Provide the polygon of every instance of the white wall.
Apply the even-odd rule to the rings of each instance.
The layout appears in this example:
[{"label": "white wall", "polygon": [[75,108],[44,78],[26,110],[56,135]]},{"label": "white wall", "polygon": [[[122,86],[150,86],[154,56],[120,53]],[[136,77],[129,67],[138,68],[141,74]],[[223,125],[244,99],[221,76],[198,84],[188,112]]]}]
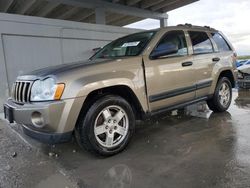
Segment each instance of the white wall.
[{"label": "white wall", "polygon": [[10,94],[11,87],[17,76],[35,69],[42,68],[47,66],[73,62],[88,59],[93,53],[92,49],[102,46],[115,39],[128,34],[138,31],[133,29],[84,23],[50,19],[26,16],[15,15],[0,13],[0,80],[0,111],[2,111],[2,106],[4,102]]}]

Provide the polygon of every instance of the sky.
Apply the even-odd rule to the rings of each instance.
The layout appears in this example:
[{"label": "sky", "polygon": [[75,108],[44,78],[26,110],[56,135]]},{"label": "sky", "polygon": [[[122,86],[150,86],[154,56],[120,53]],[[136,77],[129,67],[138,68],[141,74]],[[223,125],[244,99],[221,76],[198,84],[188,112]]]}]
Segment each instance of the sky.
[{"label": "sky", "polygon": [[[193,25],[199,25],[203,26],[207,25],[211,27],[215,28],[223,32],[232,43],[235,48],[238,55],[250,55],[250,20],[249,22],[250,14],[250,0],[201,0],[191,4],[168,12],[169,17],[168,21],[168,25],[170,26],[179,24],[190,23]],[[147,19],[142,21],[131,24],[125,27],[145,29],[151,29],[159,27],[159,20]]]}]

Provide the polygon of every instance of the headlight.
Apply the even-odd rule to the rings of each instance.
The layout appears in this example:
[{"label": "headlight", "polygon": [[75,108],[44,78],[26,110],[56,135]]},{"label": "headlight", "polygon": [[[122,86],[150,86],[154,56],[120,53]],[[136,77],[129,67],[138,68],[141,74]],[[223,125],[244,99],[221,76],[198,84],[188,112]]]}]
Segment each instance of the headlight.
[{"label": "headlight", "polygon": [[243,73],[239,71],[238,72],[238,78],[243,79],[244,77]]},{"label": "headlight", "polygon": [[33,84],[31,90],[31,96],[30,100],[33,101],[41,101],[54,100],[58,100],[61,98],[65,85],[63,84],[57,84],[55,80],[52,78],[48,78],[44,80],[36,80]]}]

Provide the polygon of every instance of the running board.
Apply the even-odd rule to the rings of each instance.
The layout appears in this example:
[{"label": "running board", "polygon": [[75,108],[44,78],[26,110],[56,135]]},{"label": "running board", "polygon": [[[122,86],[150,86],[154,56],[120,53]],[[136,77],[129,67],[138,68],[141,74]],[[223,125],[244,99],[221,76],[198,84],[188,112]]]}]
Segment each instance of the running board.
[{"label": "running board", "polygon": [[197,103],[203,101],[205,101],[210,98],[206,96],[207,97],[202,97],[194,100],[182,103],[175,105],[174,105],[167,107],[159,109],[160,110],[155,110],[151,112],[148,113],[152,116],[153,116],[157,115],[170,111],[183,108],[184,107]]}]

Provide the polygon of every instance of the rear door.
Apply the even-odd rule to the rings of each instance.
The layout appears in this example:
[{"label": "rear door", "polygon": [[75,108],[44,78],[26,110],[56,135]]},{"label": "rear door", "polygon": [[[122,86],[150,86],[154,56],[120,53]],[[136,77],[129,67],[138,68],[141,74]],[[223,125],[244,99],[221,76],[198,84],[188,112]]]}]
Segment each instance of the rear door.
[{"label": "rear door", "polygon": [[208,95],[212,84],[212,73],[214,65],[220,60],[215,57],[214,50],[212,43],[212,42],[206,32],[198,31],[188,31],[189,34],[193,49],[193,67],[195,72],[194,72],[196,79],[196,89],[197,87],[196,94],[196,98],[198,98],[203,97]]},{"label": "rear door", "polygon": [[155,59],[150,58],[149,54],[143,56],[145,67],[145,76],[147,86],[147,90],[149,98],[149,106],[152,112],[153,111],[166,107],[188,101],[193,100],[195,96],[195,83],[196,79],[194,74],[194,70],[192,64],[192,57],[188,55],[188,50],[187,43],[184,31],[180,30],[176,30],[172,31],[168,31],[164,33],[158,43],[154,46],[152,46],[153,49],[150,54],[151,54],[164,48],[169,48],[174,45],[177,45],[178,49],[177,52],[174,52],[167,55],[161,56]]},{"label": "rear door", "polygon": [[218,59],[220,59],[220,62],[226,65],[231,64],[228,66],[232,66],[232,63],[234,67],[236,66],[235,63],[235,55],[233,47],[231,46],[230,45],[221,33],[217,32],[213,32],[209,34],[214,45],[215,52],[215,57]]}]

